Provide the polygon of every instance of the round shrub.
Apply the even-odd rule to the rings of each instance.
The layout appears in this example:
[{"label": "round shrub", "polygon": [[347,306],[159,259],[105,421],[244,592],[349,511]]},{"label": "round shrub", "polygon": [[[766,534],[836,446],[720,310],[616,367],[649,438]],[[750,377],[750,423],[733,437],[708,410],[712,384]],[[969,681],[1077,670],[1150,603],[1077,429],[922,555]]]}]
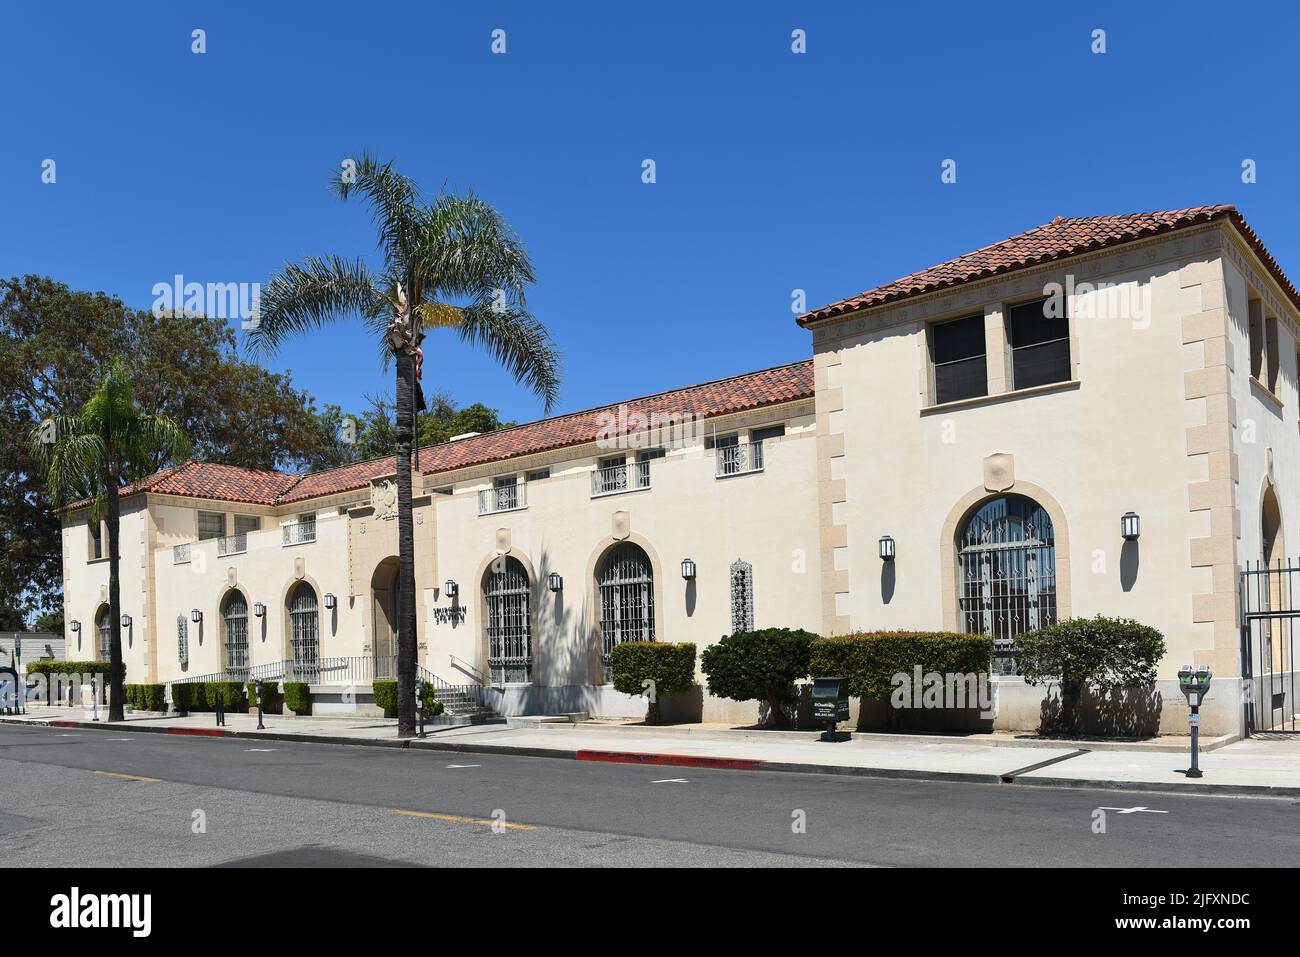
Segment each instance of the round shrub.
[{"label": "round shrub", "polygon": [[297,715],[304,715],[310,712],[311,706],[311,697],[308,683],[302,682],[284,682],[284,705]]},{"label": "round shrub", "polygon": [[701,666],[707,676],[709,692],[713,695],[739,701],[758,700],[768,702],[772,721],[781,727],[789,723],[788,707],[795,701],[794,683],[808,675],[810,648],[817,636],[807,631],[781,628],[771,628],[723,636],[719,642],[704,649],[701,655]]}]

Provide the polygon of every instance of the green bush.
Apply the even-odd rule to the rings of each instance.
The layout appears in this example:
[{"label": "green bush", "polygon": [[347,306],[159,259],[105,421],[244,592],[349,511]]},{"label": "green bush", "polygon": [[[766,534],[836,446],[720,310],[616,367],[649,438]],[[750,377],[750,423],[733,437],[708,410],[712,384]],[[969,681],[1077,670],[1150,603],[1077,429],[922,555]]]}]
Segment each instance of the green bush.
[{"label": "green bush", "polygon": [[234,713],[245,712],[249,709],[245,685],[238,681],[205,682],[205,696],[208,710],[215,710],[218,692],[221,696],[224,712]]},{"label": "green bush", "polygon": [[189,685],[192,689],[191,706],[191,710],[198,711],[212,710],[208,703],[207,692],[207,684],[202,682],[193,682]]},{"label": "green bush", "polygon": [[165,711],[165,686],[161,684],[130,684],[125,686],[125,694],[126,704],[135,710],[152,711]]},{"label": "green bush", "polygon": [[308,683],[302,682],[285,682],[283,699],[285,706],[298,715],[305,715],[311,710],[311,697]]},{"label": "green bush", "polygon": [[197,709],[194,704],[196,685],[191,683],[176,683],[171,686],[172,704],[173,709],[178,712],[186,712]]},{"label": "green bush", "polygon": [[1060,680],[1062,709],[1046,730],[1068,734],[1078,733],[1078,705],[1085,689],[1105,693],[1131,687],[1150,687],[1155,681],[1158,664],[1165,654],[1164,637],[1158,630],[1131,619],[1110,618],[1099,615],[1093,618],[1071,618],[1020,636],[1016,640],[1020,670],[1027,684],[1034,685],[1050,679]]},{"label": "green bush", "polygon": [[649,720],[653,725],[659,722],[661,696],[687,691],[695,685],[696,646],[692,643],[680,643],[628,641],[613,647],[610,657],[613,685],[615,690],[626,694],[647,696],[649,700]]},{"label": "green bush", "polygon": [[912,676],[919,665],[923,673],[956,674],[989,673],[993,649],[992,637],[944,632],[884,631],[820,638],[813,642],[810,660],[811,677],[837,677],[846,679],[848,695],[888,701],[894,688],[893,677],[898,674]]},{"label": "green bush", "polygon": [[[372,690],[375,705],[383,710],[387,717],[393,716],[397,709],[397,680],[378,680],[372,682]],[[436,699],[436,692],[433,684],[426,681],[423,686],[424,695],[423,708],[427,717],[443,714],[444,705]]]},{"label": "green bush", "polygon": [[706,648],[701,655],[701,665],[708,678],[708,688],[711,694],[740,701],[760,700],[768,703],[772,720],[778,725],[789,724],[788,708],[795,700],[794,682],[808,675],[810,646],[817,636],[807,631],[781,628],[771,628],[750,632],[740,632],[722,637],[719,642]]}]

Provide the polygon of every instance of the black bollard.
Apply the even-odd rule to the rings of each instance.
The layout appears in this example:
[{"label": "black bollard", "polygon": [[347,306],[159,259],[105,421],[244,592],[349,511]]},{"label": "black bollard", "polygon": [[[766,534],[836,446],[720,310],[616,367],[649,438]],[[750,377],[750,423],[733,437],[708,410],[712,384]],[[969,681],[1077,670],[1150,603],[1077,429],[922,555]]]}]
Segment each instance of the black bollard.
[{"label": "black bollard", "polygon": [[215,710],[216,726],[225,726],[225,719],[223,694],[219,689],[216,693],[214,708]]}]

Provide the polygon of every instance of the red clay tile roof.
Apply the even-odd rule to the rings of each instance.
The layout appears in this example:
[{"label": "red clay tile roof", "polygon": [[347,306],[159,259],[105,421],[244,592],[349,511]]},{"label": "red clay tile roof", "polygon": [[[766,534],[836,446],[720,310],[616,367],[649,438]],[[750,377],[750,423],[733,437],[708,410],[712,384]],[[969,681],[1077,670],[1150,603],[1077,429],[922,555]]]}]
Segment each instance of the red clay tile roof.
[{"label": "red clay tile roof", "polygon": [[[804,361],[547,419],[418,450],[418,470],[423,473],[437,473],[595,441],[603,426],[602,413],[616,412],[623,405],[628,412],[690,414],[709,417],[812,397],[813,393],[813,363]],[[395,473],[396,456],[371,460],[303,476],[190,461],[152,475],[122,490],[122,496],[146,492],[266,505],[287,504],[366,487],[372,480]]]},{"label": "red clay tile roof", "polygon": [[995,244],[806,313],[796,320],[802,327],[821,320],[983,278],[1223,218],[1230,219],[1295,304],[1300,308],[1300,295],[1234,205],[1216,205],[1170,211],[1067,219],[1062,217]]}]

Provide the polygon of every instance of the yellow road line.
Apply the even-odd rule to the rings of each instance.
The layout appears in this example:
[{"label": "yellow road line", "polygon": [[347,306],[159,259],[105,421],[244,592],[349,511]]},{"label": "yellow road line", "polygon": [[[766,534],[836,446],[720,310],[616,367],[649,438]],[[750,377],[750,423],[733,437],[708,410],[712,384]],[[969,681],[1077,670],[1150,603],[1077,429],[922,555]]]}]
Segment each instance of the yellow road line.
[{"label": "yellow road line", "polygon": [[523,824],[511,823],[489,819],[483,819],[436,813],[396,809],[392,809],[392,813],[408,816],[433,819],[455,823],[474,824],[489,826],[494,826],[498,825],[503,828],[519,830],[536,830],[536,826]]},{"label": "yellow road line", "polygon": [[160,783],[161,779],[149,777],[120,773],[98,770],[92,772],[101,775],[120,779],[150,783]]}]

